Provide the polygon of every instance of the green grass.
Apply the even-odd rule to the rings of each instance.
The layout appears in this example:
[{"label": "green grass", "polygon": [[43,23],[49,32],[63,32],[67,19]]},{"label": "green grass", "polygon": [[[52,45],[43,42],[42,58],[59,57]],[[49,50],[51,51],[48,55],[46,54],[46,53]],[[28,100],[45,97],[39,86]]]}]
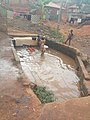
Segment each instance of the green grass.
[{"label": "green grass", "polygon": [[52,92],[53,91],[46,90],[46,87],[38,86],[34,88],[33,89],[34,93],[36,94],[39,99],[40,99],[41,103],[45,103],[54,102],[55,100],[54,96]]},{"label": "green grass", "polygon": [[55,29],[50,29],[49,32],[49,36],[53,38],[57,39],[58,42],[63,42],[64,41],[64,37],[60,32]]},{"label": "green grass", "polygon": [[50,36],[56,38],[62,38],[64,36],[60,33],[58,33],[60,32],[55,29],[50,29],[49,32],[50,32]]}]

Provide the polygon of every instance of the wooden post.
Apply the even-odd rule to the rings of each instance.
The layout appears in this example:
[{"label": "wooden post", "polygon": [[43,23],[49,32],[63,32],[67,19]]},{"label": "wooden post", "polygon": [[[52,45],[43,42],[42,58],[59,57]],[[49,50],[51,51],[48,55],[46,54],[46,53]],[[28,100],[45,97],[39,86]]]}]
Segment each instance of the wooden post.
[{"label": "wooden post", "polygon": [[61,0],[61,4],[59,10],[58,20],[57,31],[60,29],[60,25],[62,13],[62,8],[63,2]]}]

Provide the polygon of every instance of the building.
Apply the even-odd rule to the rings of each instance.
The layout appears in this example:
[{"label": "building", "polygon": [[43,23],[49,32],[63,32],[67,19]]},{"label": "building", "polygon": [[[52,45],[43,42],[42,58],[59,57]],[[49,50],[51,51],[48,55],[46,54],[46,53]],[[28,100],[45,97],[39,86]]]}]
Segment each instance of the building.
[{"label": "building", "polygon": [[69,6],[68,11],[68,22],[73,23],[74,24],[77,20],[77,19],[82,17],[78,6],[76,5],[71,5],[73,6]]},{"label": "building", "polygon": [[[44,6],[45,10],[45,13],[46,19],[53,20],[58,20],[58,16],[60,11],[60,7],[62,6],[56,4],[56,3],[51,2],[49,3]],[[63,9],[63,8],[62,7],[62,9]]]},{"label": "building", "polygon": [[68,20],[67,18],[68,22],[75,24],[83,22],[86,20],[90,20],[90,5],[84,5],[86,4],[83,5],[82,3],[82,6],[79,6],[75,5],[69,6],[68,11]]},{"label": "building", "polygon": [[29,0],[2,0],[2,3],[6,5],[8,8],[14,10],[12,11],[21,12],[25,12],[29,11]]}]

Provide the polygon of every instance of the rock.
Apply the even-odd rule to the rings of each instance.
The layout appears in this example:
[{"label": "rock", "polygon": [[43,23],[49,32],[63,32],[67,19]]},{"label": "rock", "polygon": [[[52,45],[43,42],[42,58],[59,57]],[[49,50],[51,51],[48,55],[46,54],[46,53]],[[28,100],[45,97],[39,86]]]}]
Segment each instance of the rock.
[{"label": "rock", "polygon": [[23,86],[29,86],[30,84],[30,82],[25,82],[24,81]]},{"label": "rock", "polygon": [[16,116],[16,113],[11,114],[14,116]]},{"label": "rock", "polygon": [[37,85],[36,84],[31,82],[30,85],[32,89],[37,87]]},{"label": "rock", "polygon": [[35,112],[35,108],[33,108],[34,113]]},{"label": "rock", "polygon": [[20,103],[22,101],[20,99],[16,99],[15,101],[16,103]]}]

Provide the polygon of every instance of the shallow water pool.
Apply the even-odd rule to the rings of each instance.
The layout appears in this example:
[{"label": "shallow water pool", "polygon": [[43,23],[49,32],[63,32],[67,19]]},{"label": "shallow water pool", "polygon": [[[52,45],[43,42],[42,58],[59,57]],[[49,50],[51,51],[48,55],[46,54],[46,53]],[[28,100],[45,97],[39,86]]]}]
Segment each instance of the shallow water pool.
[{"label": "shallow water pool", "polygon": [[[26,48],[20,48],[22,49],[17,49],[17,53],[20,59],[20,62],[23,70],[25,74],[31,82],[32,82],[38,85],[44,86],[48,89],[53,91],[54,94],[58,101],[62,102],[69,99],[76,98],[80,96],[80,93],[78,89],[77,84],[79,81],[79,79],[75,72],[74,67],[75,69],[75,64],[73,60],[70,58],[56,51],[50,50],[52,49],[47,50],[45,54],[41,58],[41,54],[39,50],[35,49],[36,50],[30,53]],[[71,65],[69,64],[70,62],[71,64]],[[64,63],[63,61],[64,59]]]}]

